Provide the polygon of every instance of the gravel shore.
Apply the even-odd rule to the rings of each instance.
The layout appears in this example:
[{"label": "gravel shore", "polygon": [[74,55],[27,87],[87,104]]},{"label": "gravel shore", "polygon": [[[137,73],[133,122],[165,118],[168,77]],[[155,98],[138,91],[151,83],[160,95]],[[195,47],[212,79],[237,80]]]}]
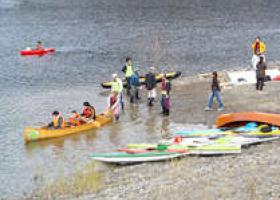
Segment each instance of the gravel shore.
[{"label": "gravel shore", "polygon": [[[232,156],[204,157],[198,157],[194,156],[168,162],[154,163],[145,163],[137,165],[125,166],[115,166],[111,167],[100,163],[96,166],[105,173],[104,187],[98,193],[83,196],[75,200],[93,199],[100,200],[108,199],[112,200],[125,199],[174,199],[183,200],[187,199],[228,200],[257,200],[280,199],[280,175],[279,171],[280,167],[280,140],[251,147],[243,150],[241,154]],[[221,114],[216,111],[206,112],[204,110],[209,92],[210,84],[210,79],[201,79],[194,77],[185,77],[173,82],[172,101],[172,113],[169,119],[177,123],[200,123],[212,125],[217,115]],[[222,113],[236,112],[241,111],[258,111],[276,113],[280,111],[279,100],[279,83],[275,82],[267,82],[263,91],[256,91],[254,85],[249,85],[235,86],[230,89],[223,89],[222,94],[225,105],[225,109]]]}]

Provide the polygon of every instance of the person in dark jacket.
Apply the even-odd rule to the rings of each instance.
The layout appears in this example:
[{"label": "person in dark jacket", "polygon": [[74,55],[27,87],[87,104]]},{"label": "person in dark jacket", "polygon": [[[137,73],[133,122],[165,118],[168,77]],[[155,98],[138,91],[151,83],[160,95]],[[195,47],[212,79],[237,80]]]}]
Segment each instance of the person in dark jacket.
[{"label": "person in dark jacket", "polygon": [[154,71],[155,71],[154,67],[151,67],[148,74],[146,74],[145,79],[145,86],[148,92],[148,106],[153,106],[153,103],[156,97],[156,85],[157,83]]},{"label": "person in dark jacket", "polygon": [[162,96],[161,98],[162,114],[165,115],[169,115],[170,111],[170,96],[171,84],[169,80],[167,78],[165,73],[164,75],[161,82],[161,92]]},{"label": "person in dark jacket", "polygon": [[130,87],[131,80],[130,80],[132,76],[134,73],[133,67],[132,64],[132,59],[129,57],[126,58],[126,63],[124,67],[122,68],[122,72],[125,73],[126,83],[127,81],[126,89],[128,97],[130,95],[130,91],[131,85]]},{"label": "person in dark jacket", "polygon": [[265,71],[267,67],[264,61],[264,59],[261,55],[260,60],[257,65],[256,68],[257,68],[256,72],[257,80],[256,86],[256,90],[263,90],[265,75]]},{"label": "person in dark jacket", "polygon": [[213,76],[211,88],[212,91],[209,97],[208,103],[208,107],[205,108],[205,110],[212,110],[213,108],[213,103],[215,96],[218,102],[218,111],[222,111],[224,107],[220,93],[221,90],[218,79],[218,75],[216,71],[214,71],[213,74]]},{"label": "person in dark jacket", "polygon": [[130,93],[130,102],[133,103],[134,103],[135,100],[139,100],[140,99],[139,94],[139,90],[140,82],[139,77],[138,70],[135,70],[134,74],[131,76],[130,81],[131,90]]}]

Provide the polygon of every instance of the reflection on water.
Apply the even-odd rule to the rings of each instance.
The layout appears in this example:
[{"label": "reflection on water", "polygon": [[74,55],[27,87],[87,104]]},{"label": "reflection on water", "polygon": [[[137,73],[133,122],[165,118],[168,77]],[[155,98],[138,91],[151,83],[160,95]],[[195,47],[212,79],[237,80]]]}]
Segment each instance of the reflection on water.
[{"label": "reflection on water", "polygon": [[161,136],[162,138],[166,138],[170,135],[169,131],[170,119],[169,117],[164,116],[162,117],[161,132]]}]

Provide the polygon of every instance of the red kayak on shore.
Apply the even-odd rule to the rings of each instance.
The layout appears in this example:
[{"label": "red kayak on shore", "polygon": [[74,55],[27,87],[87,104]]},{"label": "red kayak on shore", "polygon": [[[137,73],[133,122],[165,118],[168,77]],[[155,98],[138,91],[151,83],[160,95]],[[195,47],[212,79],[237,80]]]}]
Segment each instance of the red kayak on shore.
[{"label": "red kayak on shore", "polygon": [[42,49],[38,50],[34,49],[28,50],[21,50],[20,53],[21,56],[31,56],[35,55],[42,56],[46,54],[55,52],[55,48],[45,48],[47,49]]}]

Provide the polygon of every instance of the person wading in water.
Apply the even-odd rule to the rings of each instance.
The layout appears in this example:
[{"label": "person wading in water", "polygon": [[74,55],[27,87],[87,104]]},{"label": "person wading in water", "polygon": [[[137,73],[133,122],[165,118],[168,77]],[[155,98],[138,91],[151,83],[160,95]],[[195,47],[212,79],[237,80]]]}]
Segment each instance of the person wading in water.
[{"label": "person wading in water", "polygon": [[153,67],[151,67],[149,72],[150,73],[146,74],[145,79],[145,85],[148,92],[148,106],[153,106],[153,103],[156,97],[156,85],[157,83],[154,71],[155,71],[155,68]]},{"label": "person wading in water", "polygon": [[127,95],[130,96],[130,88],[131,88],[130,84],[131,80],[130,80],[133,74],[134,74],[134,70],[132,64],[132,59],[129,57],[126,58],[126,63],[124,67],[122,68],[122,72],[125,73],[125,76],[127,84],[126,87]]}]

